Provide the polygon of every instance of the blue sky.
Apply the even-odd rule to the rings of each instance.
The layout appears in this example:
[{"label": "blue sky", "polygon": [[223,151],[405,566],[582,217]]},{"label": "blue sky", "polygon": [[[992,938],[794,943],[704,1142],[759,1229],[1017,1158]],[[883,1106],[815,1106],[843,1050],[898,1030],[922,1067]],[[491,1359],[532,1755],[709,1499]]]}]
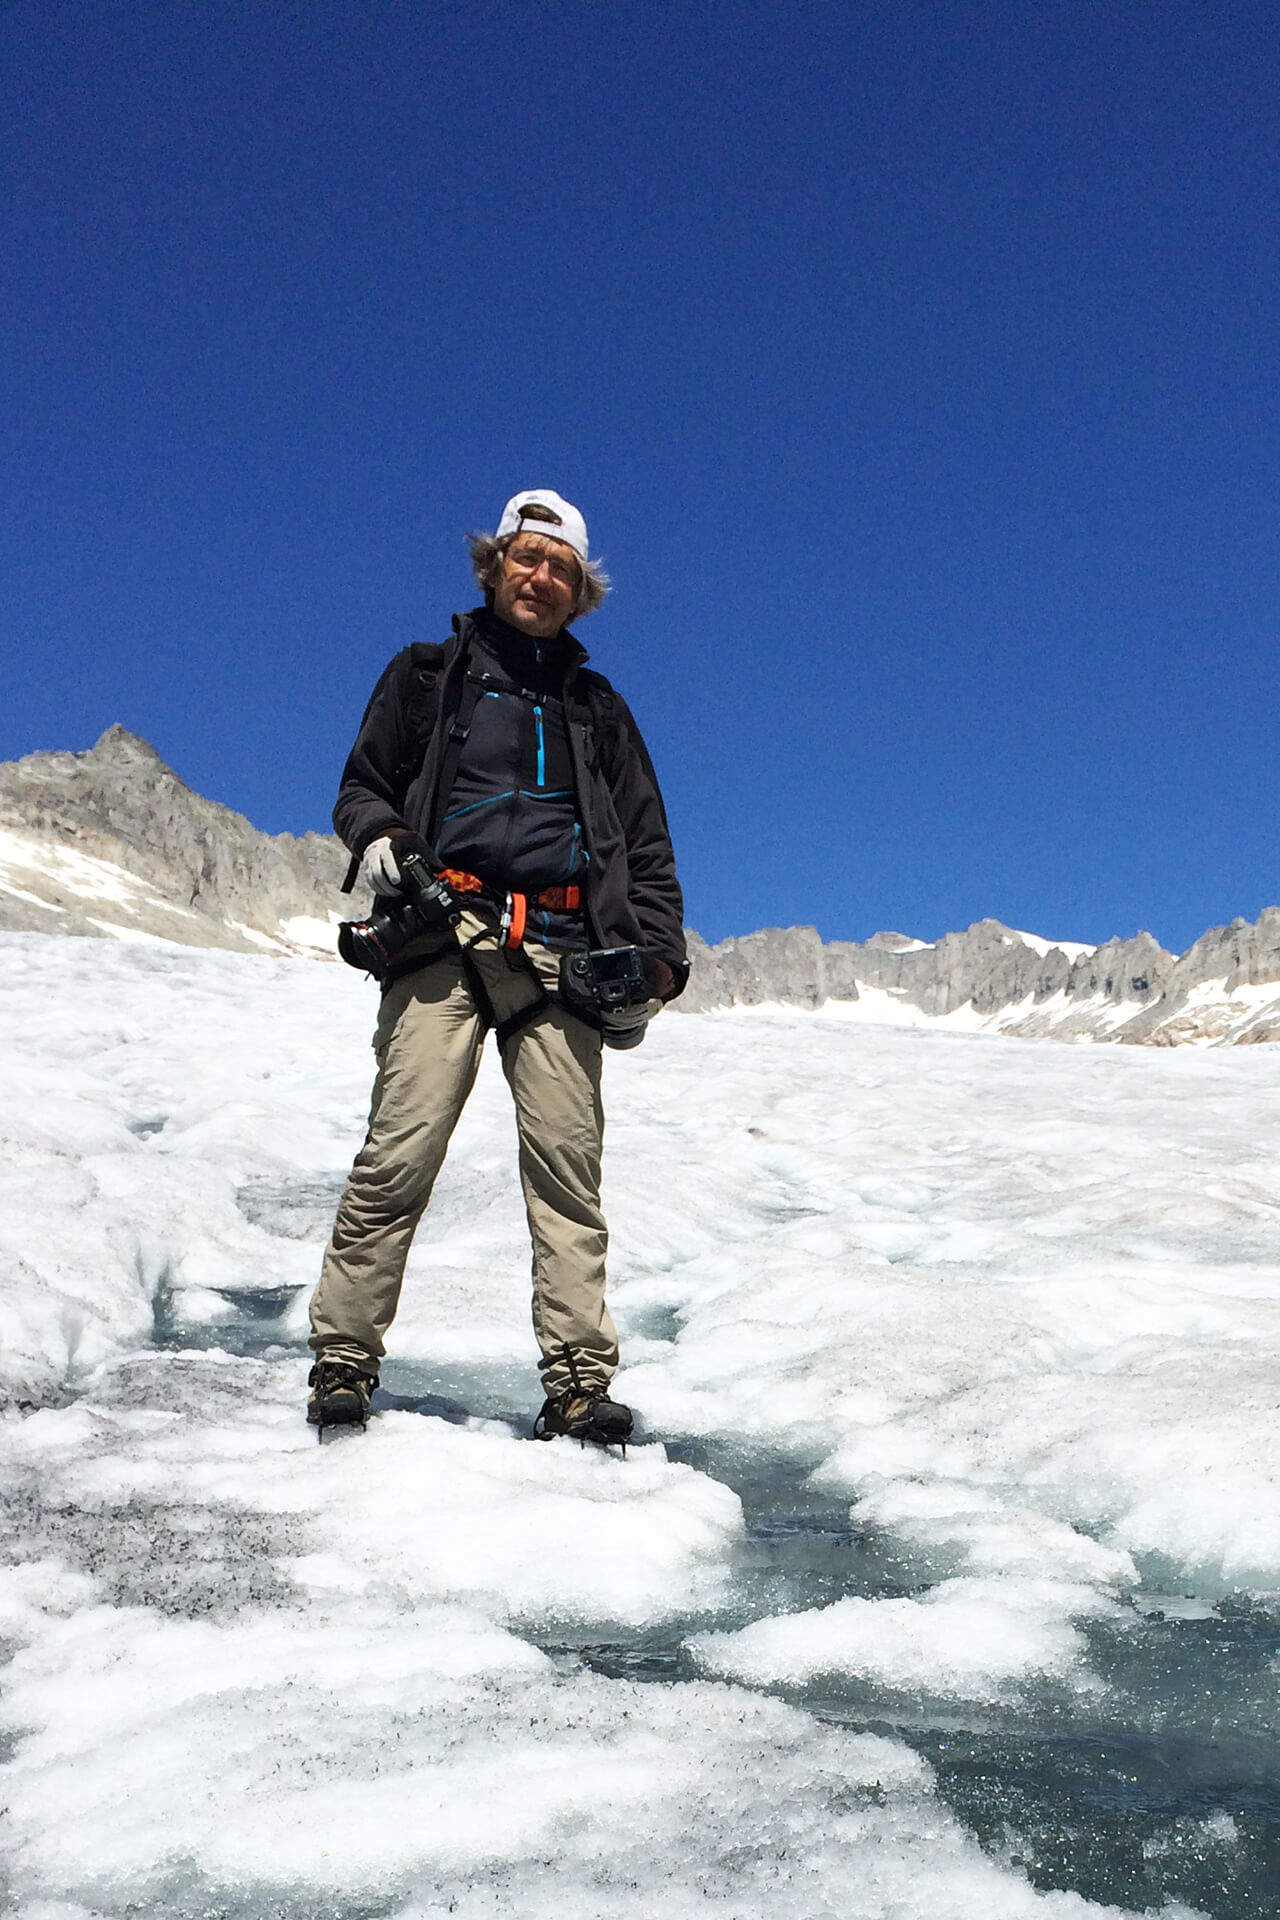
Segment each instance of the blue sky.
[{"label": "blue sky", "polygon": [[546,483],[581,504],[617,590],[581,636],[635,707],[664,780],[693,925],[709,937],[799,921],[846,939],[891,926],[928,938],[988,914],[1055,937],[1093,940],[1146,927],[1177,949],[1208,925],[1280,900],[1276,742],[1280,463],[1280,16],[1273,4],[1023,4],[540,0],[540,4],[8,4],[0,19],[8,111],[1,132],[0,438],[7,508],[0,534],[0,759],[47,747],[85,748],[115,719],[148,738],[190,784],[273,831],[322,828],[365,696],[389,654],[474,601],[461,535],[493,524],[510,491]]}]

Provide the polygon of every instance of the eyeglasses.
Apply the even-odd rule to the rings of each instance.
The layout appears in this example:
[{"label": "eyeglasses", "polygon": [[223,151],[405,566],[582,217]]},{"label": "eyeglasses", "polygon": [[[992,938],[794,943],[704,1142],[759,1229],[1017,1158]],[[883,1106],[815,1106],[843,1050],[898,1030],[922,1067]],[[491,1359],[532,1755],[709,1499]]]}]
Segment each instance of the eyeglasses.
[{"label": "eyeglasses", "polygon": [[533,575],[545,564],[553,580],[560,584],[576,589],[581,578],[576,564],[555,554],[551,554],[532,547],[513,547],[507,550],[505,560],[517,572]]}]

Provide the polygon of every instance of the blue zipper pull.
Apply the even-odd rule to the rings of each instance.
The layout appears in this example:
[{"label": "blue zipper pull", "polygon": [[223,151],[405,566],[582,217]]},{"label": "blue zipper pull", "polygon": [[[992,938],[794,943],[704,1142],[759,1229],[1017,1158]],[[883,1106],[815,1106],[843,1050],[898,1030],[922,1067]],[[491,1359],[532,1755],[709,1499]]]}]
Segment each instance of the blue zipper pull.
[{"label": "blue zipper pull", "polygon": [[536,727],[537,755],[537,784],[540,789],[545,785],[545,747],[543,725],[543,708],[539,705],[534,705],[534,712]]}]

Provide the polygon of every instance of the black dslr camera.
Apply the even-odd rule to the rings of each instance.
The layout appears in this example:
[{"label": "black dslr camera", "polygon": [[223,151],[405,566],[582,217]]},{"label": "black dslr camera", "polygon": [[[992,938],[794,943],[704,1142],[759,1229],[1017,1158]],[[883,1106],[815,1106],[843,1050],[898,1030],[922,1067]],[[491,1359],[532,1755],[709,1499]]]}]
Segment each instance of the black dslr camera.
[{"label": "black dslr camera", "polygon": [[648,1019],[648,1004],[652,996],[640,950],[631,945],[613,948],[563,953],[560,966],[560,996],[569,1009],[600,1027],[606,1045],[619,1050],[635,1047],[644,1037]]},{"label": "black dslr camera", "polygon": [[444,932],[457,923],[461,911],[450,889],[437,877],[424,855],[413,850],[396,855],[402,894],[377,901],[367,920],[341,922],[338,933],[338,951],[344,962],[369,973],[385,986],[395,957],[413,940]]}]

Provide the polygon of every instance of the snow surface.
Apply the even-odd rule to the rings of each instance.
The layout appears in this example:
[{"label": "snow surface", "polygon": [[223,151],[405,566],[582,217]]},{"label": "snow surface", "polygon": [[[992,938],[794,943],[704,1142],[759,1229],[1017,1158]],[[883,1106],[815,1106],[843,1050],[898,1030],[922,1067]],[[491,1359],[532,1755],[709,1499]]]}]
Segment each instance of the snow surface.
[{"label": "snow surface", "polygon": [[[959,1032],[890,1030],[792,1013],[659,1020],[641,1051],[608,1059],[611,1292],[625,1352],[618,1384],[651,1435],[623,1460],[520,1437],[538,1401],[510,1100],[489,1056],[410,1264],[385,1403],[366,1436],[319,1448],[303,1423],[305,1298],[368,1101],[374,993],[352,973],[304,961],[0,935],[0,1350],[11,1416],[0,1423],[0,1632],[15,1646],[2,1714],[15,1742],[1,1782],[13,1910],[28,1920],[154,1914],[621,1915],[1063,1920],[1104,1912],[1073,1893],[1036,1893],[1013,1861],[989,1858],[939,1799],[929,1768],[900,1740],[845,1730],[767,1692],[821,1685],[904,1714],[932,1701],[986,1710],[1106,1694],[1090,1634],[1124,1631],[1167,1587],[1200,1597],[1279,1590],[1280,1054],[1266,1045],[1230,1052],[1080,1049]],[[838,1510],[894,1579],[797,1604],[751,1573],[753,1540],[736,1486],[760,1464]],[[588,1667],[581,1650],[628,1637],[682,1646],[690,1677],[644,1682]]]},{"label": "snow surface", "polygon": [[23,889],[12,879],[15,871],[55,885],[63,891],[83,899],[101,901],[132,911],[139,907],[166,912],[178,919],[195,919],[193,913],[166,900],[146,882],[109,861],[72,848],[42,840],[33,840],[0,828],[0,887],[30,902],[57,910],[52,904]]},{"label": "snow surface", "polygon": [[[197,914],[168,900],[147,881],[104,858],[73,847],[0,829],[0,892],[55,916],[65,913],[67,906],[30,889],[37,885],[69,898],[100,904],[104,917],[114,912],[124,918],[101,917],[86,913],[87,922],[106,937],[134,944],[163,947],[181,944],[185,933],[181,922],[196,922]],[[243,939],[271,954],[336,957],[336,936],[340,917],[335,911],[326,917],[299,915],[282,920],[274,933],[228,917],[223,924]],[[133,924],[141,914],[169,916],[173,924],[172,939]]]},{"label": "snow surface", "polygon": [[[1033,993],[983,1014],[969,1001],[945,1014],[930,1014],[913,1002],[906,989],[878,988],[859,983],[857,1001],[830,999],[813,1009],[794,1009],[778,1003],[715,1009],[709,1017],[771,1015],[795,1015],[817,1021],[834,1020],[856,1025],[901,1028],[957,1034],[1003,1034],[1034,1018],[1046,1032],[1068,1023],[1082,1027],[1073,1037],[1083,1044],[1110,1037],[1147,1008],[1136,999],[1110,1000],[1104,995],[1073,997],[1062,990],[1038,1000]],[[1213,1044],[1223,1036],[1216,1027],[1205,1035],[1205,1044]],[[1280,1010],[1280,988],[1271,989],[1271,998]],[[1265,1002],[1249,1003],[1250,1018]],[[1246,1010],[1242,1000],[1235,1013]]]},{"label": "snow surface", "polygon": [[1042,957],[1046,957],[1053,949],[1062,952],[1069,962],[1073,962],[1081,957],[1093,954],[1097,949],[1095,945],[1066,941],[1055,941],[1021,930],[1014,930],[1015,937]]},{"label": "snow surface", "polygon": [[294,916],[280,922],[279,935],[291,950],[313,950],[331,957],[337,956],[337,932],[342,916],[332,911],[326,919],[316,916]]}]

